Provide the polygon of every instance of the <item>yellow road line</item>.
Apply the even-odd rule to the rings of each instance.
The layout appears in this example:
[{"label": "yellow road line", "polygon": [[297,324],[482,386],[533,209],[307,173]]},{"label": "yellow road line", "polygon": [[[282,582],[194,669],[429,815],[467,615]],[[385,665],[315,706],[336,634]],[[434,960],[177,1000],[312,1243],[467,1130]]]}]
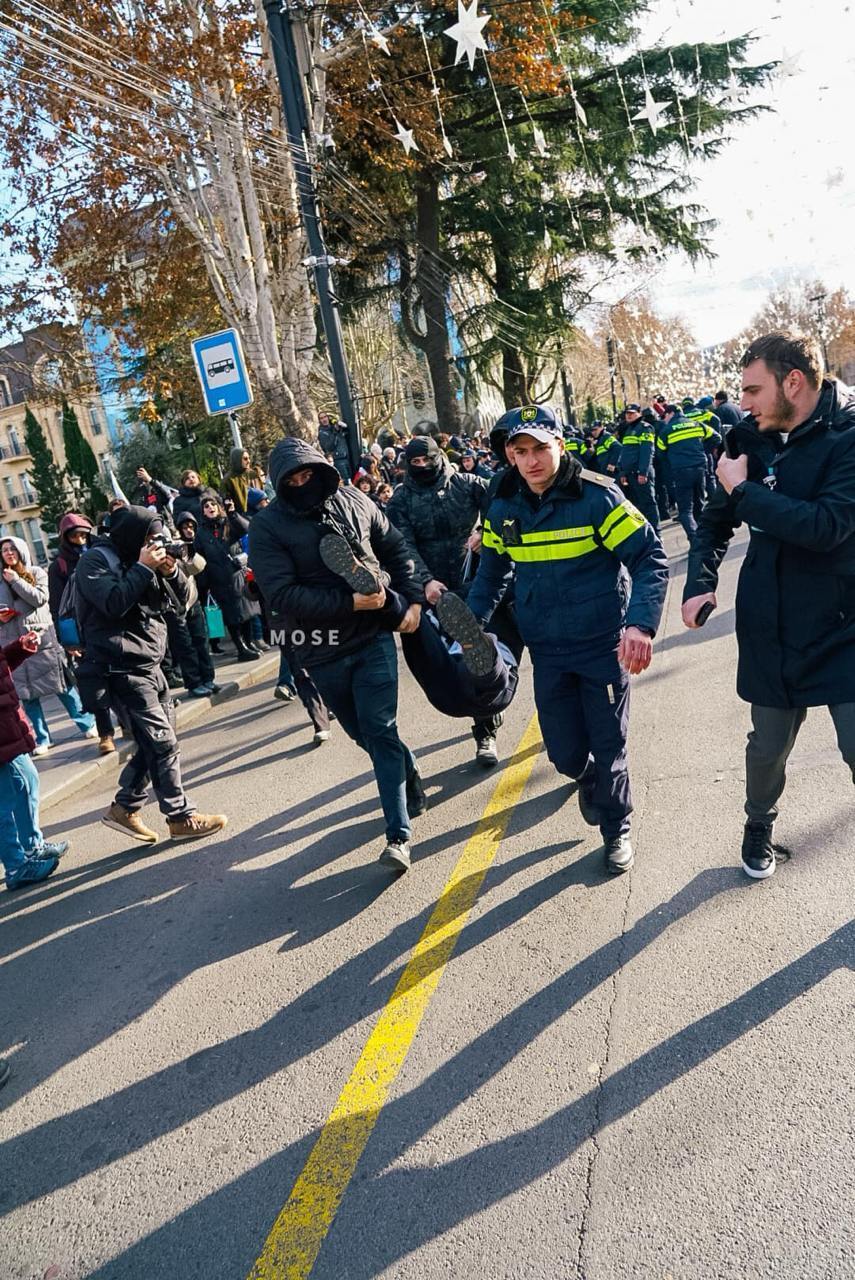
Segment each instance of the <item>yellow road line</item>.
[{"label": "yellow road line", "polygon": [[536,717],[532,719],[498,782],[476,830],[465,847],[385,1008],[267,1239],[247,1280],[304,1280],[308,1277],[391,1087],[400,1070],[481,887],[482,881],[498,850],[512,812],[528,781],[541,741]]}]

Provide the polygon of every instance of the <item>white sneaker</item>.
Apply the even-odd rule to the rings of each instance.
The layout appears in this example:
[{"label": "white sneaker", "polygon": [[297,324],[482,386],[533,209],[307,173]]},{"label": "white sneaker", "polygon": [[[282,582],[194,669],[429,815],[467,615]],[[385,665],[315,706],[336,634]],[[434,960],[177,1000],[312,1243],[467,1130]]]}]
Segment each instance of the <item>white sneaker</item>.
[{"label": "white sneaker", "polygon": [[330,730],[319,730],[314,733],[313,742],[316,745],[321,745],[331,737]]},{"label": "white sneaker", "polygon": [[277,684],[274,690],[274,698],[287,703],[295,699],[295,692],[290,686],[282,684]]},{"label": "white sneaker", "polygon": [[41,757],[46,755],[49,753],[52,744],[40,744],[35,747],[31,753],[35,757]]},{"label": "white sneaker", "polygon": [[93,726],[93,727],[86,731],[83,735],[85,739],[93,740],[100,737],[97,727]]}]

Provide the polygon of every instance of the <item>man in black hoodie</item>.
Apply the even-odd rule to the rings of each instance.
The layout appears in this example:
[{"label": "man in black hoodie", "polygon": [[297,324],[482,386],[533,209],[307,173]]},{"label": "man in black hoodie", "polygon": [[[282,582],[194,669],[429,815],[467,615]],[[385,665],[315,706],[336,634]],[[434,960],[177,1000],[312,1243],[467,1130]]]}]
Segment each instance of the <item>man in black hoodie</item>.
[{"label": "man in black hoodie", "polygon": [[369,753],[372,760],[386,824],[386,843],[379,860],[398,871],[410,866],[410,818],[424,811],[424,795],[413,754],[400,740],[397,727],[397,655],[391,631],[414,632],[418,625],[423,592],[414,579],[414,567],[402,538],[371,499],[352,486],[340,486],[338,472],[313,445],[295,438],[285,438],[276,445],[269,459],[269,472],[277,497],[256,515],[250,526],[250,561],[257,583],[269,607],[274,627],[286,632],[299,663],[309,671],[327,706],[335,713],[347,734]]},{"label": "man in black hoodie", "polygon": [[146,802],[149,780],[168,824],[170,838],[178,840],[196,839],[224,828],[226,816],[198,814],[183,790],[173,712],[167,683],[161,669],[167,645],[166,610],[185,611],[189,596],[188,583],[175,561],[165,553],[162,518],[154,511],[132,506],[118,509],[111,517],[109,536],[97,537],[79,563],[74,577],[77,598],[75,611],[85,656],[79,668],[79,683],[89,705],[107,700],[137,744],[137,751],[121,772],[116,799],[101,821],[143,843],[156,843],[158,834],[143,823],[138,813]]}]

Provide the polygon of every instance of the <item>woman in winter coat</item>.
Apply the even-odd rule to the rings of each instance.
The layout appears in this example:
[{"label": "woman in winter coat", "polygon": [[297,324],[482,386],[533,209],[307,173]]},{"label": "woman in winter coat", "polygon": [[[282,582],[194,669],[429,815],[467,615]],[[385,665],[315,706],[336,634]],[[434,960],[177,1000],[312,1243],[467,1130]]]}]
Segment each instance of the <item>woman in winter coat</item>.
[{"label": "woman in winter coat", "polygon": [[47,571],[32,565],[28,545],[20,539],[9,537],[0,541],[0,561],[2,565],[0,584],[0,644],[7,645],[31,631],[39,636],[39,650],[15,674],[15,684],[24,709],[32,724],[36,743],[33,755],[45,755],[53,744],[41,701],[43,697],[56,694],[85,738],[96,738],[98,734],[93,716],[83,711],[78,690],[69,686],[65,673],[62,650],[55,632],[48,605],[49,593]]},{"label": "woman in winter coat", "polygon": [[224,479],[222,485],[222,492],[224,499],[233,501],[236,510],[240,515],[245,516],[248,510],[248,494],[254,474],[249,453],[244,448],[234,447],[230,453],[230,472]]},{"label": "woman in winter coat", "polygon": [[221,609],[225,626],[237,650],[239,663],[256,660],[262,653],[251,642],[251,619],[244,619],[240,598],[243,591],[243,570],[241,538],[249,529],[249,522],[232,509],[227,513],[218,497],[205,497],[202,503],[202,516],[198,526],[195,541],[196,548],[206,562],[205,585]]}]

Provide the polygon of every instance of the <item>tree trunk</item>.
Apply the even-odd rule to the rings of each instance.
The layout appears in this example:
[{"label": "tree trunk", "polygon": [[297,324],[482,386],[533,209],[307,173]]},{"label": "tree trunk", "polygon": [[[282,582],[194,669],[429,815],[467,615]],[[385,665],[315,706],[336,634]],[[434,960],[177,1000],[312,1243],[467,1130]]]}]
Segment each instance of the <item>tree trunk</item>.
[{"label": "tree trunk", "polygon": [[440,259],[440,201],[437,181],[428,173],[421,173],[416,188],[416,235],[418,247],[415,284],[424,312],[426,333],[420,334],[412,319],[412,298],[403,295],[409,292],[409,277],[405,254],[402,254],[402,294],[404,326],[410,340],[425,354],[431,378],[437,420],[440,431],[455,435],[460,429],[460,409],[452,387],[451,374],[452,361],[447,324],[446,296],[450,286],[448,271]]},{"label": "tree trunk", "polygon": [[[502,361],[502,384],[505,407],[512,408],[528,404],[531,400],[528,378],[523,353],[514,345],[506,340],[501,342]],[[514,281],[514,268],[507,250],[500,237],[494,231],[491,238],[495,268],[496,295],[499,300],[509,301]]]}]

